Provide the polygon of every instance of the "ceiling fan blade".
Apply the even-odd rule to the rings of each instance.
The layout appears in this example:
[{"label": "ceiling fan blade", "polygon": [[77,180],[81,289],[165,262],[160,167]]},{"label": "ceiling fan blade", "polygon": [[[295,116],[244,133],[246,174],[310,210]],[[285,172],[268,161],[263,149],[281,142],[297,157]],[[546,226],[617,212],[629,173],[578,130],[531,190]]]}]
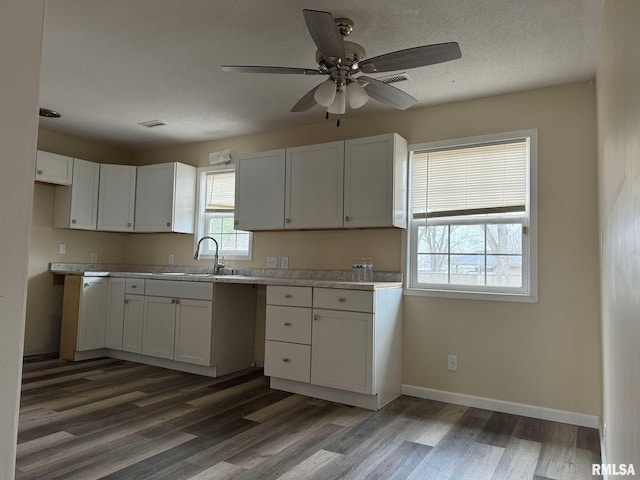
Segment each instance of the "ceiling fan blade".
[{"label": "ceiling fan blade", "polygon": [[318,70],[301,68],[289,67],[256,66],[230,65],[222,65],[221,67],[224,72],[254,73],[283,74],[318,75],[322,73]]},{"label": "ceiling fan blade", "polygon": [[318,85],[308,92],[292,107],[291,112],[302,112],[308,110],[317,104],[317,103],[314,97],[314,94],[321,84]]},{"label": "ceiling fan blade", "polygon": [[365,76],[361,76],[356,79],[364,88],[368,95],[372,98],[386,104],[398,109],[404,110],[414,105],[417,101],[414,97],[397,88],[379,81],[373,78]]},{"label": "ceiling fan blade", "polygon": [[462,55],[459,46],[457,42],[443,43],[417,47],[397,51],[367,59],[359,63],[361,71],[366,73],[383,72],[407,69],[436,64],[460,58]]},{"label": "ceiling fan blade", "polygon": [[333,16],[328,12],[305,9],[303,12],[306,24],[310,34],[313,40],[325,59],[333,59],[336,64],[343,61],[345,57],[344,41],[337,27]]}]

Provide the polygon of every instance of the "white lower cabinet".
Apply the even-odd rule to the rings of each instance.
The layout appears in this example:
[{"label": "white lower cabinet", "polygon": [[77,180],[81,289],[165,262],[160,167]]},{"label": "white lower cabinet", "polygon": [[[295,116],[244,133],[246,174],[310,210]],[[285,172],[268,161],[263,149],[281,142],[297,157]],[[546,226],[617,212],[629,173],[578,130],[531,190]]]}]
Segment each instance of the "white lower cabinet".
[{"label": "white lower cabinet", "polygon": [[277,287],[267,286],[265,374],[271,377],[271,387],[291,392],[377,410],[401,394],[401,349],[402,293],[400,288],[368,291],[303,287]]},{"label": "white lower cabinet", "polygon": [[313,310],[313,317],[311,373],[311,382],[316,385],[321,385],[339,389],[368,394],[373,394],[372,362],[373,340],[373,314],[352,312],[325,310]]},{"label": "white lower cabinet", "polygon": [[113,349],[122,350],[123,344],[123,331],[124,321],[125,299],[125,279],[121,278],[110,278],[109,280],[107,310],[105,333],[105,347]]},{"label": "white lower cabinet", "polygon": [[107,307],[107,302],[109,282],[109,278],[82,277],[77,334],[77,345],[76,350],[83,351],[104,348],[105,344],[105,330]]},{"label": "white lower cabinet", "polygon": [[211,353],[213,322],[213,310],[211,301],[193,300],[179,300],[176,306],[174,360],[189,363],[206,366],[211,366]]},{"label": "white lower cabinet", "polygon": [[126,294],[124,301],[124,318],[123,331],[122,350],[134,353],[142,353],[143,322],[144,318],[144,295]]},{"label": "white lower cabinet", "polygon": [[176,299],[162,297],[144,296],[144,313],[142,343],[142,354],[162,358],[173,359],[175,331]]}]

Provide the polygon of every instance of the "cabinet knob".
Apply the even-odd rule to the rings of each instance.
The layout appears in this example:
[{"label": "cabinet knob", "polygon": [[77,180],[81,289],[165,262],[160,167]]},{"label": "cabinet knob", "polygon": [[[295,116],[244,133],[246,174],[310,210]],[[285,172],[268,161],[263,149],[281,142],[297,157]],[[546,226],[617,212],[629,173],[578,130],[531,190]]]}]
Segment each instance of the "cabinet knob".
[{"label": "cabinet knob", "polygon": [[290,223],[290,218],[286,218],[285,221],[285,223]]},{"label": "cabinet knob", "polygon": [[350,221],[350,217],[349,216],[345,216],[345,221],[348,222]]},{"label": "cabinet knob", "polygon": [[341,297],[337,300],[342,303],[346,302],[346,298]]},{"label": "cabinet knob", "polygon": [[180,304],[180,300],[178,299],[176,299],[175,302],[176,304]]},{"label": "cabinet knob", "polygon": [[76,224],[76,219],[72,219],[71,222],[72,224]]},{"label": "cabinet knob", "polygon": [[137,285],[131,285],[132,290],[133,289],[136,289],[137,287]]},{"label": "cabinet knob", "polygon": [[171,304],[175,304],[176,303],[176,299],[171,299]]},{"label": "cabinet knob", "polygon": [[171,227],[171,222],[166,222],[166,226],[169,227]]},{"label": "cabinet knob", "polygon": [[282,361],[286,363],[290,362],[290,359],[288,358],[283,358]]},{"label": "cabinet knob", "polygon": [[284,297],[288,299],[292,298],[292,295],[290,294],[285,294]]},{"label": "cabinet knob", "polygon": [[131,227],[132,225],[131,221],[130,223],[129,221],[127,224],[128,227]]},{"label": "cabinet knob", "polygon": [[125,299],[124,302],[124,304],[128,304],[129,302],[129,300]]},{"label": "cabinet knob", "polygon": [[237,226],[238,225],[238,221],[236,220],[234,220],[234,226]]},{"label": "cabinet knob", "polygon": [[319,318],[317,314],[315,315],[314,315],[313,319],[315,320],[313,321],[318,321]]},{"label": "cabinet knob", "polygon": [[85,283],[84,285],[84,289],[85,288],[89,287],[90,284],[89,283]]},{"label": "cabinet knob", "polygon": [[291,326],[291,323],[289,322],[284,322],[284,326]]},{"label": "cabinet knob", "polygon": [[37,170],[37,174],[40,175],[42,175],[43,171],[44,170]]}]

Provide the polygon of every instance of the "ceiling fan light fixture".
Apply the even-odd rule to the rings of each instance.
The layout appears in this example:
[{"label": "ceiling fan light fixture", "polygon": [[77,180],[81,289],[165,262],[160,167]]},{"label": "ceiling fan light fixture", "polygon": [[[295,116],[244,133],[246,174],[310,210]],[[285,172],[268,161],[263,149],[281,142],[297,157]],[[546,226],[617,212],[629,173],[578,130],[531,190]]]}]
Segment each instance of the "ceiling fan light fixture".
[{"label": "ceiling fan light fixture", "polygon": [[349,105],[352,109],[357,109],[365,105],[369,99],[369,97],[364,88],[356,81],[352,81],[347,85],[346,90],[346,94]]},{"label": "ceiling fan light fixture", "polygon": [[344,114],[346,110],[346,93],[344,87],[339,87],[336,92],[334,101],[328,108],[328,112],[332,114]]},{"label": "ceiling fan light fixture", "polygon": [[333,104],[336,97],[336,93],[337,89],[335,81],[331,79],[328,79],[320,84],[316,90],[314,94],[314,98],[318,104],[323,106],[328,107]]}]

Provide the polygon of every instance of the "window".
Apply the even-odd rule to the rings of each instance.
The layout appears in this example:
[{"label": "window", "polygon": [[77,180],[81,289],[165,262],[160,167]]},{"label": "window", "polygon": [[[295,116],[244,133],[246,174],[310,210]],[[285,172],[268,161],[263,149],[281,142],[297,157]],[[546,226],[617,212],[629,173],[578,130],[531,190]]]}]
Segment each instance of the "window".
[{"label": "window", "polygon": [[518,301],[536,301],[537,289],[536,170],[537,130],[524,131],[410,146],[409,226],[407,237],[407,295],[426,295]]},{"label": "window", "polygon": [[[224,255],[225,259],[251,260],[252,233],[234,229],[235,189],[235,170],[231,168],[202,167],[198,169],[198,213],[195,245],[202,236],[210,236],[216,239],[219,245],[219,254]],[[215,253],[215,245],[211,240],[207,240],[201,244],[201,258],[212,258]]]}]

